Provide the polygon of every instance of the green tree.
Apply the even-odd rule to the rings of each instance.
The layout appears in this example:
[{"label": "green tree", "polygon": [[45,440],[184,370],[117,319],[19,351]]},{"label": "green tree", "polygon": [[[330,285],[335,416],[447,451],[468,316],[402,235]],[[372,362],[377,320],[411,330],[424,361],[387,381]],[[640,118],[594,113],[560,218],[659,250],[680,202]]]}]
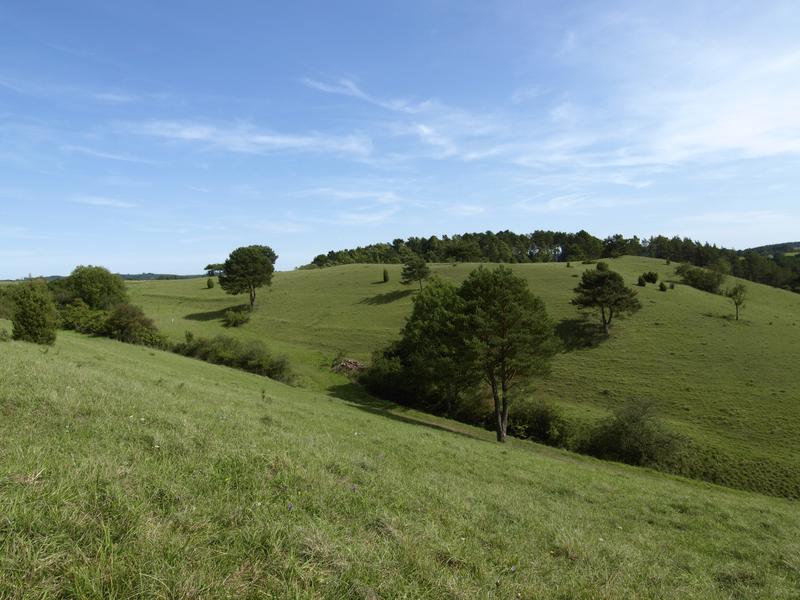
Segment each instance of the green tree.
[{"label": "green tree", "polygon": [[220,275],[224,270],[224,264],[218,263],[213,263],[206,265],[205,270],[208,276],[212,277]]},{"label": "green tree", "polygon": [[223,272],[219,277],[219,284],[226,293],[234,295],[247,292],[249,296],[250,311],[253,310],[256,299],[256,290],[265,285],[270,286],[274,272],[274,266],[277,256],[269,246],[251,245],[234,250],[224,264]]},{"label": "green tree", "polygon": [[552,323],[548,317],[543,301],[531,293],[525,280],[513,274],[511,270],[502,266],[492,270],[481,267],[471,273],[459,289],[459,295],[464,303],[465,321],[460,328],[467,348],[470,370],[488,384],[492,392],[497,441],[506,442],[508,418],[512,387],[533,376],[548,372],[550,360],[559,348]]},{"label": "green tree", "polygon": [[213,289],[215,285],[214,281],[212,277],[208,277],[206,284],[207,285],[207,289]]},{"label": "green tree", "polygon": [[401,283],[405,285],[418,281],[421,291],[423,288],[423,281],[430,276],[430,270],[425,260],[417,255],[412,255],[405,258],[402,274]]},{"label": "green tree", "polygon": [[82,300],[92,309],[108,310],[119,304],[127,301],[127,293],[124,280],[102,266],[77,266],[68,277],[56,284],[56,294],[60,303],[67,304],[78,298]]},{"label": "green tree", "polygon": [[594,269],[585,271],[579,284],[575,289],[576,295],[572,303],[582,308],[599,310],[603,329],[607,335],[611,324],[614,317],[634,313],[642,307],[633,289],[627,287],[621,275],[615,271]]},{"label": "green tree", "polygon": [[726,294],[731,300],[735,307],[736,320],[739,321],[740,311],[744,306],[747,294],[747,289],[745,285],[741,283],[739,283],[727,290]]},{"label": "green tree", "polygon": [[43,280],[31,280],[19,284],[15,289],[13,294],[12,335],[13,339],[44,345],[51,345],[55,342],[58,323],[58,318],[54,302],[51,294]]},{"label": "green tree", "polygon": [[401,339],[397,346],[397,354],[401,357],[406,373],[417,393],[428,399],[439,400],[437,408],[442,409],[445,414],[450,415],[463,392],[476,383],[476,378],[470,368],[469,353],[463,334],[465,326],[465,304],[454,285],[434,276],[429,283],[414,299],[412,312],[403,329]]}]

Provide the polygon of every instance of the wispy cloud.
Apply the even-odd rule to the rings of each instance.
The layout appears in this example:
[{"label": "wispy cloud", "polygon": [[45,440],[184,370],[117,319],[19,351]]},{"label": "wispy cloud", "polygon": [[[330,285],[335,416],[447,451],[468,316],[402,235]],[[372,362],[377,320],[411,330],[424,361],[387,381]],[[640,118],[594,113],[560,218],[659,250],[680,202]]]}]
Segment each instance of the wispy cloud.
[{"label": "wispy cloud", "polygon": [[128,201],[102,196],[80,196],[70,200],[74,203],[91,206],[123,209],[127,209],[136,207],[136,204]]},{"label": "wispy cloud", "polygon": [[246,123],[235,123],[223,125],[210,124],[196,121],[178,121],[151,120],[143,122],[122,124],[120,128],[125,132],[173,141],[198,144],[210,148],[242,153],[260,154],[284,151],[345,154],[359,156],[368,156],[372,149],[371,139],[362,135],[352,135],[338,136],[316,133],[306,134],[283,134],[261,129]]},{"label": "wispy cloud", "polygon": [[158,164],[157,161],[150,160],[124,154],[111,153],[83,146],[67,145],[62,147],[62,149],[68,152],[76,153],[94,157],[116,161],[136,163],[147,164]]},{"label": "wispy cloud", "polygon": [[359,87],[356,83],[349,79],[340,79],[333,83],[328,83],[309,78],[303,78],[300,82],[309,87],[330,94],[347,96],[355,98],[391,111],[414,114],[428,110],[435,106],[434,102],[430,101],[414,102],[402,99],[382,99],[369,94]]}]

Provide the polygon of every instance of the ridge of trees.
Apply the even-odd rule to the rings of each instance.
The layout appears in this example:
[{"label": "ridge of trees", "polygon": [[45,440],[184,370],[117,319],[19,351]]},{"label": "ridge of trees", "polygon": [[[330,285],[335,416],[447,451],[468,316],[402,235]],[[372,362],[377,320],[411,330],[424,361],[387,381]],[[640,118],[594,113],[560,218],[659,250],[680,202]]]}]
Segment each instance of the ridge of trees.
[{"label": "ridge of trees", "polygon": [[[600,239],[583,230],[576,233],[538,230],[527,234],[518,234],[507,230],[498,232],[478,232],[449,236],[411,237],[349,249],[333,251],[316,256],[311,263],[302,268],[317,268],[356,263],[371,263],[400,264],[407,261],[409,253],[418,256],[427,262],[481,262],[504,263],[561,262],[592,260],[630,255],[656,258],[691,264],[698,267],[711,267],[722,263],[726,264],[726,272],[734,276],[775,287],[800,292],[800,254],[795,254],[793,244],[782,244],[755,249],[739,251],[680,237],[654,236],[645,239],[635,236],[627,238],[619,234]],[[771,253],[764,249],[775,249]]]}]

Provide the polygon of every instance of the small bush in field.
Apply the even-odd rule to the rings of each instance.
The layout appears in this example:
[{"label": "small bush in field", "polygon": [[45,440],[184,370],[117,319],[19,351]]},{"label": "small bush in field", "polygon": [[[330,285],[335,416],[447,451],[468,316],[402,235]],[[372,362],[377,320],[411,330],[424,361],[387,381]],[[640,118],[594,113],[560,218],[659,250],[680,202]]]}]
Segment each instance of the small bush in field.
[{"label": "small bush in field", "polygon": [[223,324],[227,327],[239,327],[249,322],[251,314],[247,311],[241,310],[227,310],[223,318]]},{"label": "small bush in field", "polygon": [[637,281],[637,285],[641,287],[645,287],[646,285],[646,281],[643,276],[639,276]]},{"label": "small bush in field", "polygon": [[389,274],[388,270],[384,268],[383,271],[383,281],[384,283],[388,283],[389,281]]},{"label": "small bush in field", "polygon": [[522,402],[512,406],[509,419],[509,434],[522,439],[530,439],[553,446],[563,447],[567,441],[569,428],[567,423],[560,411],[556,407],[541,401],[536,402]]},{"label": "small bush in field", "polygon": [[643,273],[641,277],[643,278],[645,282],[654,284],[658,282],[658,273],[652,271],[648,271],[648,272]]},{"label": "small bush in field", "polygon": [[[662,292],[666,292],[668,288],[667,289],[667,285],[663,282],[662,281],[659,285],[659,290]],[[674,284],[673,285],[674,287]]]},{"label": "small bush in field", "polygon": [[673,282],[672,281],[669,285],[669,289],[672,290],[676,289],[675,288],[675,283]]},{"label": "small bush in field", "polygon": [[129,303],[123,303],[116,306],[110,313],[106,322],[105,334],[110,338],[128,343],[162,348],[166,347],[166,340],[158,331],[152,319],[148,318],[140,307]]},{"label": "small bush in field", "polygon": [[608,263],[603,261],[601,261],[596,263],[596,269],[599,271],[604,272],[609,271],[610,268]]},{"label": "small bush in field", "polygon": [[14,304],[12,319],[12,339],[44,345],[51,345],[55,343],[58,318],[54,300],[43,280],[21,282],[15,289],[13,294]]},{"label": "small bush in field", "polygon": [[105,334],[107,322],[109,315],[108,311],[90,308],[81,298],[75,298],[72,303],[61,307],[60,311],[61,327],[67,330],[72,330],[86,334],[101,335]]},{"label": "small bush in field", "polygon": [[207,280],[207,289],[213,289],[215,285],[213,278],[209,277]]}]

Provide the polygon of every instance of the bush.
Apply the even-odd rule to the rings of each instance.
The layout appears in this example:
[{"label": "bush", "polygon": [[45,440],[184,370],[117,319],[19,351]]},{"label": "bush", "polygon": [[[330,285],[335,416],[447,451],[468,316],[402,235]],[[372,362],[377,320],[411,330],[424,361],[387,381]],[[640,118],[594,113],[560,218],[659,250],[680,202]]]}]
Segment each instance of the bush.
[{"label": "bush", "polygon": [[225,312],[223,319],[223,325],[227,327],[238,327],[249,322],[251,315],[247,310],[229,310]]},{"label": "bush", "polygon": [[639,276],[637,281],[637,285],[641,287],[645,287],[646,285],[646,281],[644,278],[644,276]]},{"label": "bush", "polygon": [[122,303],[115,307],[106,320],[105,334],[109,337],[127,343],[163,348],[167,347],[166,340],[158,331],[153,321],[145,315],[142,309],[138,306],[127,303]]},{"label": "bush", "polygon": [[672,281],[669,285],[669,289],[672,290],[676,289],[675,288],[675,283],[673,282]]},{"label": "bush", "polygon": [[186,356],[196,358],[209,362],[239,369],[287,383],[291,383],[293,378],[288,361],[285,357],[273,357],[260,341],[245,342],[226,336],[217,336],[213,338],[196,337],[188,331],[184,342],[176,345],[173,350],[177,353]]},{"label": "bush", "polygon": [[389,281],[389,273],[387,269],[385,267],[383,270],[383,281],[384,283],[388,283]]},{"label": "bush", "polygon": [[[659,290],[662,292],[666,292],[667,290],[668,289],[666,284],[662,281],[659,285]],[[673,287],[674,289],[674,284],[671,284]]]},{"label": "bush", "polygon": [[51,283],[51,287],[59,304],[67,304],[78,298],[84,301],[90,308],[108,310],[119,304],[127,302],[127,293],[124,282],[121,277],[113,274],[103,267],[89,266],[77,266],[68,277]]},{"label": "bush", "polygon": [[62,307],[59,312],[61,328],[87,334],[104,335],[106,332],[106,326],[109,315],[108,311],[91,309],[83,300],[77,298],[70,304]]},{"label": "bush", "polygon": [[720,288],[726,276],[720,271],[696,267],[686,264],[682,264],[676,269],[676,273],[682,278],[683,283],[700,290],[716,294],[720,293]]},{"label": "bush", "polygon": [[607,262],[601,261],[596,263],[596,268],[598,271],[605,272],[610,270],[609,264]]},{"label": "bush", "polygon": [[612,417],[602,422],[589,432],[588,438],[581,443],[580,451],[601,458],[614,460],[634,465],[658,466],[667,463],[679,449],[680,439],[674,434],[667,431],[657,419],[654,404],[649,401],[632,401],[617,409]]},{"label": "bush", "polygon": [[213,278],[209,277],[206,284],[207,285],[207,289],[213,289],[215,285]]},{"label": "bush", "polygon": [[509,417],[508,434],[518,438],[530,439],[553,446],[565,447],[568,437],[568,424],[559,410],[553,406],[541,401],[536,402],[522,402],[512,405]]},{"label": "bush", "polygon": [[657,283],[659,277],[657,272],[650,271],[643,273],[641,277],[643,278],[645,282],[654,284]]},{"label": "bush", "polygon": [[53,345],[56,339],[56,331],[58,324],[58,316],[52,296],[43,280],[36,280],[22,283],[15,287],[13,295],[14,304],[12,318],[12,336],[14,340],[25,341],[43,345]]}]

